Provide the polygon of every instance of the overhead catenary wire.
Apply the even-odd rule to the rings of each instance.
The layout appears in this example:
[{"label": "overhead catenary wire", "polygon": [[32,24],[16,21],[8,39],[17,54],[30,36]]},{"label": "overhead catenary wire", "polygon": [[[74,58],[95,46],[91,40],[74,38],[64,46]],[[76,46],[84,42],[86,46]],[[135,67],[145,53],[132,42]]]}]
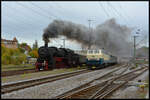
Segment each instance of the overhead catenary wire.
[{"label": "overhead catenary wire", "polygon": [[[134,18],[136,16],[132,17],[134,16],[129,16],[124,9],[125,8],[121,6],[121,3],[120,5],[120,9],[122,9],[123,10],[126,17],[127,18],[128,18],[133,21],[135,21]],[[138,28],[136,24],[135,28]],[[139,24],[140,24],[140,23],[139,22]]]},{"label": "overhead catenary wire", "polygon": [[[48,6],[51,9],[54,8],[56,13],[59,14],[64,17],[64,11],[62,11],[64,8],[63,7],[55,3],[52,3],[55,4],[56,7],[53,7],[53,5],[50,6]],[[57,12],[56,9],[57,9]],[[58,8],[58,9],[57,8]]]},{"label": "overhead catenary wire", "polygon": [[[20,30],[21,32],[21,29],[25,29],[28,28],[21,25],[13,25],[13,23],[19,22],[20,23],[25,25],[28,23],[24,23],[24,21],[20,21],[15,18],[10,17],[6,16],[5,18],[7,18],[7,22],[10,23],[11,21],[12,24],[6,24],[6,27],[5,24],[2,26],[3,30],[2,31],[6,30],[4,29],[8,27],[11,29],[12,28],[11,32],[12,31],[11,33],[15,34],[17,32],[13,32],[13,30]],[[32,25],[30,24],[28,24],[28,25]],[[22,34],[17,34],[20,35]]]},{"label": "overhead catenary wire", "polygon": [[138,46],[144,41],[144,42],[148,40],[144,39],[148,36],[144,36],[143,39],[142,39],[135,45]]},{"label": "overhead catenary wire", "polygon": [[[12,28],[11,33],[10,35],[11,35],[16,34],[15,30],[19,30],[22,31],[24,29],[28,29],[28,26],[32,27],[32,24],[25,22],[21,20],[19,20],[15,17],[9,17],[8,16],[4,17],[8,20],[5,21],[8,21],[6,22],[10,24],[3,25],[2,29],[3,28],[4,31],[5,29],[5,28],[9,27],[11,30]],[[21,35],[23,34],[19,34],[16,36]],[[16,24],[17,21],[18,24]],[[12,10],[11,9],[11,11],[12,11]],[[15,24],[17,25],[14,25]],[[20,24],[22,25],[19,25]],[[13,33],[14,34],[12,34],[12,33]]]},{"label": "overhead catenary wire", "polygon": [[113,11],[111,7],[110,9],[110,4],[109,6],[107,1],[107,5],[108,7],[107,8],[109,12],[109,14],[113,16],[114,14],[117,18],[119,16],[120,17],[114,10]]},{"label": "overhead catenary wire", "polygon": [[[17,9],[14,7],[10,6],[8,7],[12,9],[10,10],[16,13],[17,12],[23,16],[20,18],[24,18],[28,20],[32,21],[36,19],[37,21],[41,21],[37,19],[31,15],[30,18],[26,16],[27,14],[18,9]],[[6,7],[7,9],[7,6]],[[31,17],[32,17],[32,18],[31,19]]]},{"label": "overhead catenary wire", "polygon": [[51,17],[40,13],[34,9],[25,5],[21,4],[22,3],[17,2],[19,5],[32,11],[37,14],[41,16],[49,19],[54,19],[52,18]]},{"label": "overhead catenary wire", "polygon": [[[50,13],[48,12],[37,5],[31,2],[32,5],[42,10],[42,11],[46,11],[44,12]],[[59,43],[54,39],[53,39],[55,42],[56,43],[59,45],[62,45]],[[57,16],[52,15],[53,17],[57,17],[58,18]],[[60,17],[59,19],[61,19]]]},{"label": "overhead catenary wire", "polygon": [[114,6],[109,2],[107,2],[108,6],[109,4],[110,6],[116,13],[117,14],[122,18],[123,18],[125,22],[129,25],[128,21],[126,19],[122,14],[118,12]]},{"label": "overhead catenary wire", "polygon": [[[33,27],[33,24],[29,23],[32,22],[30,21],[35,19],[27,17],[25,13],[24,13],[20,10],[13,8],[15,7],[10,6],[8,7],[12,10],[11,11],[10,13],[15,14],[13,13],[20,12],[16,14],[15,13],[16,17],[10,17],[7,16],[4,18],[8,17],[6,21],[10,21],[14,23],[10,24],[6,24],[7,26],[5,27],[9,26],[7,27],[12,27],[12,29],[13,29],[12,31],[13,33],[13,30],[14,30],[27,29],[30,27]],[[21,25],[11,25],[17,22],[19,24],[20,22]],[[27,22],[25,22],[23,21],[26,20],[31,20]],[[21,16],[17,15],[19,14],[23,16]],[[7,6],[4,7],[7,8]],[[9,19],[11,18],[12,20]],[[18,20],[21,19],[23,20]],[[26,27],[27,25],[28,27]],[[14,33],[16,33],[15,31]]]},{"label": "overhead catenary wire", "polygon": [[109,15],[106,10],[104,6],[103,7],[102,3],[98,2],[100,7],[102,8],[107,17],[109,17]]},{"label": "overhead catenary wire", "polygon": [[[25,15],[25,16],[21,16],[21,17],[18,15],[20,17],[19,19],[21,18],[21,19],[25,19],[26,20],[27,19],[27,20],[30,20],[29,22],[24,22],[23,20],[21,20],[21,24],[23,24],[23,26],[25,26],[25,25],[27,26],[27,25],[31,27],[33,27],[33,24],[30,23],[31,22],[31,20],[35,20],[36,18],[34,17],[34,19],[33,19],[33,16],[31,14],[32,18],[27,17],[26,14],[22,12],[22,11],[14,8],[15,7],[9,6],[11,8],[11,11],[13,11],[12,14],[13,12],[19,12],[21,15]],[[13,21],[16,20],[16,22],[20,22],[20,20],[17,19],[16,17],[15,18],[13,18],[13,20],[10,21]],[[16,30],[21,29],[19,27],[21,27],[21,25],[20,25],[16,28]],[[18,13],[14,15],[17,15]],[[21,28],[24,29],[24,27]],[[7,7],[6,5],[5,7]],[[28,8],[27,10],[29,10]],[[12,18],[11,16],[10,18]],[[38,22],[39,20],[37,20]],[[13,27],[15,27],[13,26]],[[22,7],[22,6],[21,6]],[[15,11],[14,11],[15,10]],[[20,12],[19,12],[20,11]],[[28,11],[29,12],[29,11]],[[33,11],[32,12],[33,12]],[[40,23],[41,24],[41,23]],[[29,24],[29,25],[28,24]]]},{"label": "overhead catenary wire", "polygon": [[128,18],[132,20],[133,20],[133,18],[127,14],[123,7],[120,5],[122,4],[118,4],[120,8],[121,9],[123,10],[121,11],[123,11],[125,16],[127,17],[125,18]]},{"label": "overhead catenary wire", "polygon": [[[19,5],[30,10],[31,11],[43,17],[50,19],[50,17],[46,16],[42,14],[42,16],[40,13],[33,9],[20,3],[18,2],[17,2]],[[57,41],[56,43],[58,44]],[[13,18],[13,20],[14,20],[14,19]],[[17,21],[18,23],[18,20]],[[22,23],[23,23],[23,22],[22,21]],[[28,24],[29,24],[29,23],[28,22]]]},{"label": "overhead catenary wire", "polygon": [[35,6],[35,7],[40,9],[41,11],[46,12],[45,15],[47,13],[48,16],[51,16],[55,18],[62,19],[52,14],[52,12],[50,12],[42,8],[36,4],[31,2],[31,5]]},{"label": "overhead catenary wire", "polygon": [[[120,10],[121,8],[124,12],[125,16],[133,21],[135,19],[133,17],[129,16],[128,17],[128,13],[127,15],[124,9],[121,5],[120,3]],[[136,45],[136,46],[140,46],[141,43],[148,40],[144,39],[148,36],[144,36],[143,39],[140,40]],[[139,24],[140,24],[140,23],[139,22]],[[137,29],[137,26],[136,27]]]},{"label": "overhead catenary wire", "polygon": [[[16,17],[13,17],[13,20],[16,20],[17,22],[21,21],[23,23],[28,24],[32,25],[31,24],[23,21],[24,20],[19,20],[19,15],[16,14],[14,15],[18,16],[18,20]],[[12,13],[12,15],[15,13],[17,12],[14,11],[14,7],[13,9],[11,6],[8,7],[12,8],[11,10],[12,11],[8,13]],[[11,15],[11,17],[7,16],[8,18],[12,18],[12,17]],[[6,5],[5,8],[8,8]],[[21,19],[23,18],[22,16]],[[13,12],[14,12],[14,13],[13,14]],[[24,16],[24,18],[25,18],[25,17]]]}]

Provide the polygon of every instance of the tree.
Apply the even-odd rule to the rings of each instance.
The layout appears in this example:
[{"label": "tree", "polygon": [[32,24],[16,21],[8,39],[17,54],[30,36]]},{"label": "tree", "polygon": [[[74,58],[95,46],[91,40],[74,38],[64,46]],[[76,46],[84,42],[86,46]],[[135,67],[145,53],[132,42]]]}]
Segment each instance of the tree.
[{"label": "tree", "polygon": [[39,50],[35,49],[29,52],[29,54],[30,56],[34,58],[38,58],[38,51]]},{"label": "tree", "polygon": [[26,55],[22,52],[18,49],[20,48],[13,49],[4,47],[3,45],[2,48],[2,64],[6,64],[4,65],[9,64],[16,64],[14,65],[19,64],[23,64],[21,63],[26,61]]},{"label": "tree", "polygon": [[20,45],[21,47],[26,46],[27,46],[27,43],[21,43]]},{"label": "tree", "polygon": [[31,47],[26,43],[21,43],[19,46],[19,50],[24,53],[26,51],[24,50],[31,51]]}]

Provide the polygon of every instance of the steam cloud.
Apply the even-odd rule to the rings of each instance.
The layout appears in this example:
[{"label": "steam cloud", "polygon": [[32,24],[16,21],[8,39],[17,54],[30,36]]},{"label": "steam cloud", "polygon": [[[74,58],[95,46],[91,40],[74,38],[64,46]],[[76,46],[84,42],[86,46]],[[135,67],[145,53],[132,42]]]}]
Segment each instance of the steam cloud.
[{"label": "steam cloud", "polygon": [[68,21],[56,20],[49,24],[47,28],[44,30],[43,39],[45,42],[49,42],[49,38],[57,38],[60,36],[64,36],[71,40],[74,40],[81,44],[85,46],[90,47],[94,45],[97,47],[102,48],[113,55],[118,56],[130,56],[131,54],[132,48],[131,44],[128,39],[131,34],[132,29],[127,27],[128,26],[122,26],[116,23],[115,19],[110,19],[99,25],[94,29],[89,29],[89,28],[85,26],[80,24],[76,24]]}]

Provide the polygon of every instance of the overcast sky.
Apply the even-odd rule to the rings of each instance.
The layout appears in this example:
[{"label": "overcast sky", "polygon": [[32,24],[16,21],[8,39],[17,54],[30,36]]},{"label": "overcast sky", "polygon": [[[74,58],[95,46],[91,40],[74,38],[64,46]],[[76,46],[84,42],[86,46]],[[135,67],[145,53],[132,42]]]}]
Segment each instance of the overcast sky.
[{"label": "overcast sky", "polygon": [[[122,25],[126,25],[129,27],[136,27],[134,31],[131,33],[135,34],[136,29],[140,29],[140,35],[138,38],[137,42],[144,38],[146,35],[145,40],[148,40],[149,33],[149,25],[148,23],[149,19],[148,2],[135,1],[133,2],[126,1],[124,2],[103,1],[97,2],[99,1],[89,2],[73,2],[75,1],[67,2],[69,1],[61,2],[47,2],[49,1],[41,2],[19,2],[21,1],[8,2],[2,1],[2,38],[9,39],[13,39],[13,37],[17,37],[19,43],[24,42],[25,42],[32,46],[36,39],[38,42],[39,46],[42,46],[44,43],[42,39],[43,30],[55,19],[59,19],[64,20],[71,21],[78,24],[82,24],[88,27],[88,19],[92,19],[93,20],[91,23],[91,27],[95,28],[98,24],[101,24],[107,20],[113,18],[115,18],[117,22],[118,23]],[[71,42],[67,40],[65,45],[69,48],[74,49],[80,49],[80,45],[74,42]],[[63,40],[59,39],[57,39],[51,43],[49,43],[49,46],[55,46],[60,47],[60,45],[63,45]],[[146,45],[148,45],[148,41],[147,41]]]}]

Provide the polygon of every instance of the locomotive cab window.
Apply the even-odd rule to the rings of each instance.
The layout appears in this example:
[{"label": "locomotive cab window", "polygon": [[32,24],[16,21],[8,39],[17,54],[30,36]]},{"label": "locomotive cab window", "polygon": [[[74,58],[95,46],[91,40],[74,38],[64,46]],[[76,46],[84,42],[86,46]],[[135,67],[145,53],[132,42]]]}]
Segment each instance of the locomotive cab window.
[{"label": "locomotive cab window", "polygon": [[91,50],[89,50],[89,54],[92,54],[94,52]]},{"label": "locomotive cab window", "polygon": [[94,53],[97,54],[99,53],[99,50],[95,50]]}]

